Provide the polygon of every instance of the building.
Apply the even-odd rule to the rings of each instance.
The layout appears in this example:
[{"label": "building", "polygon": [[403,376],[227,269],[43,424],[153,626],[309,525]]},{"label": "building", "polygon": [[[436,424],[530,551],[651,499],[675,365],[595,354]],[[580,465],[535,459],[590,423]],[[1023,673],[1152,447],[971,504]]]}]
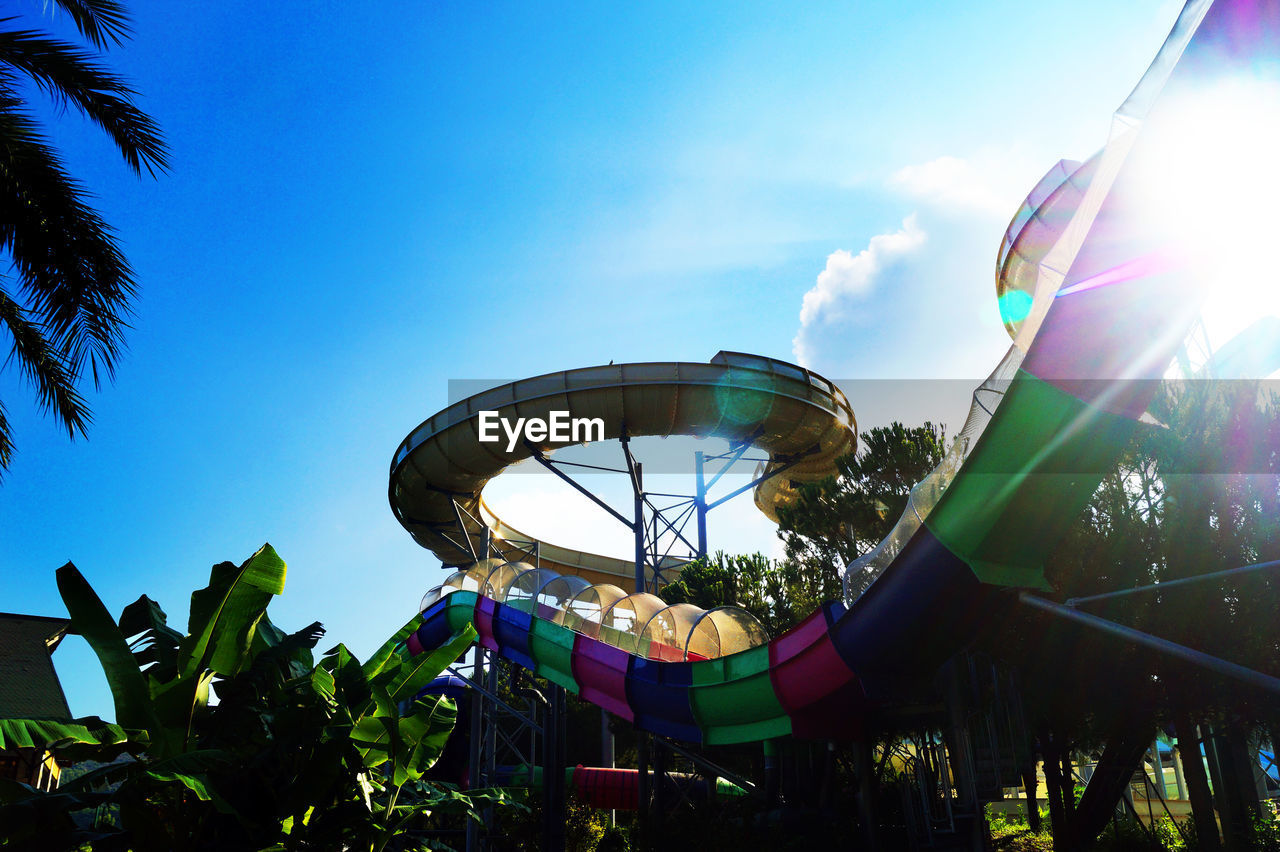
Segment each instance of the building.
[{"label": "building", "polygon": [[[68,619],[0,613],[0,720],[17,718],[44,719],[67,722],[71,719],[69,707],[52,661],[52,654],[66,634],[70,623]],[[8,778],[46,790],[55,788],[60,771],[57,762],[40,747],[0,750],[0,778]]]}]

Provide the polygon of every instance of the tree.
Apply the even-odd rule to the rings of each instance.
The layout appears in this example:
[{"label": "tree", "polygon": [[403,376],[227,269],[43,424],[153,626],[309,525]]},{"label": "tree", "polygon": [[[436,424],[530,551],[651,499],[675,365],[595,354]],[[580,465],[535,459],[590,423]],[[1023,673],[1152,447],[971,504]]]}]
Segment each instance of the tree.
[{"label": "tree", "polygon": [[[1280,400],[1254,382],[1201,379],[1163,383],[1149,408],[1154,422],[1141,425],[1116,467],[1105,474],[1090,502],[1046,563],[1046,577],[1059,598],[1073,598],[1168,582],[1280,558]],[[1199,753],[1195,726],[1211,723],[1218,748],[1242,751],[1251,731],[1275,727],[1274,699],[1210,672],[1093,631],[1079,629],[1038,613],[1011,610],[985,643],[991,652],[1019,665],[1024,701],[1047,761],[1107,742],[1126,721],[1176,728],[1186,755]],[[1088,612],[1274,675],[1280,672],[1280,634],[1273,618],[1277,579],[1273,573],[1258,572],[1087,604]],[[1200,759],[1183,759],[1202,844],[1216,849],[1217,827]],[[1075,843],[1069,777],[1063,772],[1055,798],[1054,777],[1047,772],[1055,836]],[[1223,824],[1239,834],[1249,833],[1248,817],[1225,814]],[[1234,782],[1217,778],[1214,789],[1226,791]],[[1244,778],[1243,790],[1251,796],[1252,778]]]},{"label": "tree", "polygon": [[771,635],[777,635],[795,622],[786,617],[791,611],[793,599],[783,578],[782,566],[759,554],[745,555],[730,555],[718,551],[713,557],[698,559],[683,567],[679,578],[662,589],[662,596],[669,604],[690,603],[708,610],[722,606],[735,606],[745,610],[757,619]]},{"label": "tree", "polygon": [[779,535],[785,543],[788,564],[797,584],[804,584],[818,595],[817,601],[842,597],[841,571],[847,564],[876,546],[890,531],[906,507],[911,488],[937,466],[946,454],[945,429],[930,422],[912,428],[895,421],[891,426],[871,428],[860,435],[860,452],[837,459],[839,474],[816,483],[800,484],[796,502],[779,509]]},{"label": "tree", "polygon": [[435,812],[475,812],[476,803],[505,801],[503,794],[474,790],[466,795],[424,779],[453,727],[456,711],[452,701],[438,696],[419,697],[419,691],[475,639],[469,627],[436,652],[410,657],[404,645],[419,619],[415,616],[363,665],[340,644],[315,663],[311,651],[324,632],[319,622],[287,635],[265,615],[270,598],[284,590],[285,564],[267,544],[244,563],[214,565],[208,587],[193,593],[186,635],[169,626],[163,609],[145,595],[125,608],[117,623],[73,565],[58,570],[58,582],[75,630],[85,637],[102,664],[114,697],[118,726],[87,718],[66,725],[46,720],[0,720],[0,742],[45,748],[63,758],[109,761],[125,753],[130,759],[106,763],[47,794],[9,780],[0,782],[0,847],[19,849],[252,849],[429,849],[428,839],[409,831]]},{"label": "tree", "polygon": [[[167,167],[167,150],[156,123],[130,101],[135,94],[126,81],[98,62],[97,53],[122,43],[130,33],[127,15],[117,0],[55,0],[54,7],[67,15],[95,51],[90,51],[33,29],[20,28],[12,16],[0,21],[0,194],[0,252],[8,256],[8,269],[0,275],[0,326],[10,335],[10,360],[36,392],[40,407],[55,417],[71,438],[85,434],[92,417],[79,388],[87,374],[96,389],[114,377],[136,288],[133,271],[117,245],[113,232],[88,203],[88,193],[68,172],[61,156],[49,143],[22,95],[34,85],[59,108],[73,107],[107,134],[132,172],[153,175]],[[10,426],[0,404],[0,474],[8,468],[14,449]]]}]

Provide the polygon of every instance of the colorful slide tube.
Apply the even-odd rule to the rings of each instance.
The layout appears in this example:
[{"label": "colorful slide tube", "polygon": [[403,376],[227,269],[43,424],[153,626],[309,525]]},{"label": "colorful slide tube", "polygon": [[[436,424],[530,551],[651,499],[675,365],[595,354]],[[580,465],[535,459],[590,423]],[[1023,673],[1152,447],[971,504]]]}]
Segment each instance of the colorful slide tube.
[{"label": "colorful slide tube", "polygon": [[[454,591],[429,606],[408,645],[412,654],[437,646],[466,624],[475,624],[481,645],[650,732],[692,742],[724,744],[791,736],[838,740],[858,737],[861,717],[903,676],[927,676],[973,636],[980,621],[1014,598],[1002,590],[1044,586],[1043,562],[1121,453],[1198,314],[1207,283],[1194,235],[1153,227],[1146,176],[1180,128],[1175,116],[1183,95],[1274,68],[1280,48],[1280,2],[1198,2],[1189,3],[1151,68],[1118,113],[1113,137],[1098,157],[1083,166],[1055,165],[1016,216],[1001,251],[1000,304],[1015,345],[997,372],[1003,383],[998,406],[983,429],[967,430],[961,458],[928,508],[894,543],[855,567],[872,578],[849,605],[829,602],[789,632],[755,648],[711,660],[655,661],[472,591]],[[397,515],[421,543],[433,545],[430,528],[408,518],[425,466],[404,463],[423,442],[415,431],[397,453],[391,484]],[[679,406],[665,409],[664,429],[716,434],[715,408],[700,408],[693,422]],[[824,429],[799,408],[794,430],[776,420],[780,434],[803,434],[805,444]],[[1211,166],[1212,150],[1182,161],[1170,184]],[[448,427],[472,435],[466,404],[449,408]]]}]

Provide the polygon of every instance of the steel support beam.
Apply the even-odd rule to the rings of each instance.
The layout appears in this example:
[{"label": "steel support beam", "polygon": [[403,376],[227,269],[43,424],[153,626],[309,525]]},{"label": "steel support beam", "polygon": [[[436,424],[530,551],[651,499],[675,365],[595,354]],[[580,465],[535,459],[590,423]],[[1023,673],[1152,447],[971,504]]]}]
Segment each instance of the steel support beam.
[{"label": "steel support beam", "polygon": [[1246,667],[1138,630],[1040,598],[1027,592],[1019,592],[1019,602],[1077,624],[1100,631],[1227,677],[1247,684],[1275,695],[1280,695],[1280,679]]},{"label": "steel support beam", "polygon": [[1263,571],[1280,568],[1280,560],[1276,560],[1184,578],[1149,585],[1088,596],[1068,599],[1064,604],[1069,607],[1078,607],[1086,604],[1136,595],[1167,591],[1216,580],[1222,581]]}]

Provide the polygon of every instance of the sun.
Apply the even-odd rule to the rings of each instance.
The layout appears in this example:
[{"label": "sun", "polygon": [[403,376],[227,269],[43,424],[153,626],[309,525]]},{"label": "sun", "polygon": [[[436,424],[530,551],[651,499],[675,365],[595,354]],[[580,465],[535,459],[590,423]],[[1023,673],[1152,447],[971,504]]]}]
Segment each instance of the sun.
[{"label": "sun", "polygon": [[1144,226],[1159,243],[1165,243],[1194,266],[1196,276],[1204,283],[1206,298],[1201,316],[1212,345],[1219,348],[1262,317],[1280,317],[1280,73],[1261,73],[1215,80],[1213,85],[1178,95],[1165,102],[1143,130],[1142,156],[1134,163],[1142,200],[1138,206]]}]

